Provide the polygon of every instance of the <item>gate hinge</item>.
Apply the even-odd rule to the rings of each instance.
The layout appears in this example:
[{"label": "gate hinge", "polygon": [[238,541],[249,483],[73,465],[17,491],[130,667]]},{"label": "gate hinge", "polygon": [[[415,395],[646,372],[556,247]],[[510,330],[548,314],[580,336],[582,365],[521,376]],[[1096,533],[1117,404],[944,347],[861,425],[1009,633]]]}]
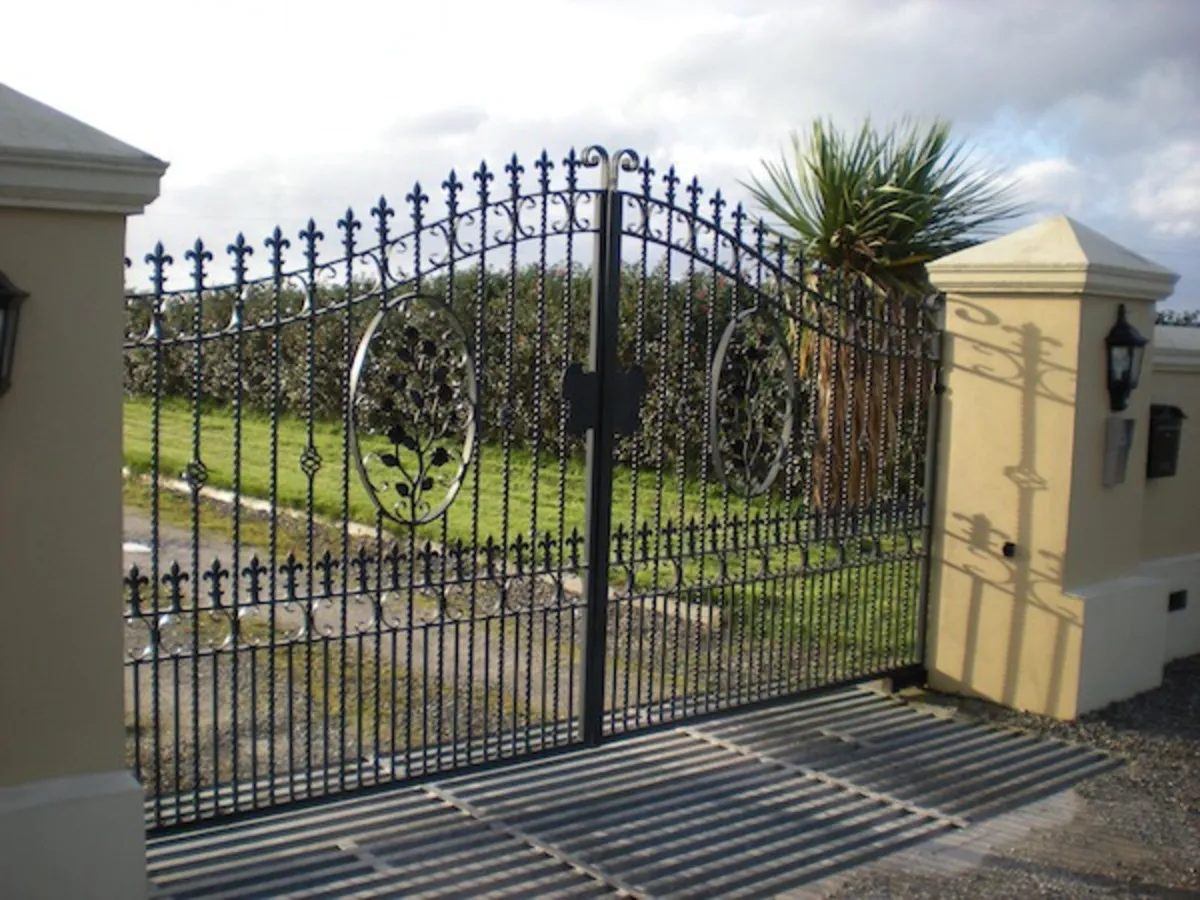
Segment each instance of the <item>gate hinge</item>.
[{"label": "gate hinge", "polygon": [[[580,363],[572,363],[564,374],[562,390],[567,409],[567,432],[580,436],[599,425],[600,395],[597,373],[585,371]],[[640,423],[640,411],[646,387],[645,371],[639,365],[629,369],[616,372],[610,397],[605,398],[612,406],[613,432],[619,435],[630,435],[636,432]]]}]

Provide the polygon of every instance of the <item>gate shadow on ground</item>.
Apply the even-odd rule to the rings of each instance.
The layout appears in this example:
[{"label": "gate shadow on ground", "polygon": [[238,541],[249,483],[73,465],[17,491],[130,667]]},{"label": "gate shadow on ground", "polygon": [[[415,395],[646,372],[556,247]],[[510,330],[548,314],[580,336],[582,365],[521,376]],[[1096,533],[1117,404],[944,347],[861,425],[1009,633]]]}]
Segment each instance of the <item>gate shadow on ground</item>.
[{"label": "gate shadow on ground", "polygon": [[591,754],[579,756],[578,761],[501,775],[483,782],[467,779],[444,786],[438,793],[479,817],[567,857],[587,871],[643,896],[708,897],[752,888],[758,894],[797,888],[886,856],[954,827],[942,818],[927,816],[675,733],[656,738],[652,756],[640,740],[608,752],[600,771],[590,771]]}]

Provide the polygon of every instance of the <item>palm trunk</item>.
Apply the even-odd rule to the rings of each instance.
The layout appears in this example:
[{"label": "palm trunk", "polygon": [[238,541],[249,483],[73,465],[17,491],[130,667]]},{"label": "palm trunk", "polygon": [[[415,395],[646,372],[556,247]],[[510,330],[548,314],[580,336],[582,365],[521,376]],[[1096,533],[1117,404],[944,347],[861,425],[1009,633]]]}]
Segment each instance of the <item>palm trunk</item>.
[{"label": "palm trunk", "polygon": [[913,404],[918,401],[924,366],[911,355],[919,321],[919,307],[903,294],[872,289],[858,309],[850,308],[848,291],[838,291],[831,296],[818,290],[814,279],[813,292],[806,300],[803,313],[806,320],[820,325],[820,331],[791,319],[790,336],[801,393],[809,400],[800,404],[801,415],[806,415],[812,479],[809,507],[826,519],[841,514],[854,515],[887,500],[896,490],[904,461],[902,425],[915,443],[923,437],[924,421]]}]

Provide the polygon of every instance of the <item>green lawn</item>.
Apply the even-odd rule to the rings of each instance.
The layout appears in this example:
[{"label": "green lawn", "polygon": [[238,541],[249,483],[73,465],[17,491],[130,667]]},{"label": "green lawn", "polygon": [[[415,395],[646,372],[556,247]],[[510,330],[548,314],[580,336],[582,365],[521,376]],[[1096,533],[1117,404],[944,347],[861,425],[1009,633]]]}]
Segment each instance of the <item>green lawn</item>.
[{"label": "green lawn", "polygon": [[[639,592],[657,587],[690,602],[743,607],[770,630],[794,628],[788,618],[765,612],[781,603],[796,609],[802,631],[822,633],[824,643],[853,643],[856,632],[871,620],[885,631],[896,627],[895,616],[909,617],[921,572],[918,559],[878,559],[856,539],[839,542],[810,542],[805,556],[798,547],[773,547],[766,553],[726,548],[724,567],[716,557],[686,561],[678,573],[670,564],[635,566],[632,576]],[[477,475],[474,466],[445,519],[418,528],[419,535],[432,540],[470,543],[529,534],[535,495],[538,531],[559,534],[559,484],[565,484],[564,532],[584,528],[584,463],[580,452],[562,464],[557,458],[534,459],[526,450],[512,450],[508,460],[507,518],[505,514],[505,454],[501,447],[483,445]],[[323,462],[312,483],[313,511],[338,522],[347,506],[352,520],[369,524],[376,521],[376,512],[351,464],[348,501],[343,497],[342,424],[316,423],[312,436]],[[278,505],[303,510],[309,501],[309,481],[298,463],[308,440],[304,421],[286,416],[278,422]],[[241,492],[248,497],[271,497],[271,422],[248,413],[241,423]],[[233,489],[235,421],[228,410],[209,410],[200,418],[201,452],[211,486]],[[160,409],[160,475],[178,478],[192,457],[193,417],[188,404],[167,400]],[[136,472],[150,471],[152,405],[144,399],[128,399],[125,404],[125,463]],[[706,497],[708,514],[724,517],[726,499],[720,487],[684,483],[684,517],[699,517]],[[623,468],[616,473],[613,497],[613,523],[633,523],[633,472]],[[647,471],[638,474],[637,521],[656,525],[657,472]],[[162,519],[187,528],[190,523],[190,500],[164,492],[159,502]],[[663,517],[678,517],[680,486],[673,474],[663,476]],[[765,503],[729,498],[729,512],[745,518],[768,510]],[[228,518],[218,510],[201,510],[201,528],[228,531]],[[262,521],[248,518],[242,540],[263,545],[266,530]],[[148,490],[127,485],[126,502],[147,506]],[[285,549],[296,549],[302,522],[286,526]],[[615,587],[627,584],[631,571],[614,564],[610,578]],[[838,610],[799,611],[797,593],[807,598],[799,605],[838,604]],[[878,548],[887,553],[900,549],[903,537],[886,537]],[[337,546],[329,529],[323,530],[317,545]],[[773,516],[784,512],[777,502],[769,511]]]},{"label": "green lawn", "polygon": [[[565,493],[561,525],[565,534],[584,529],[585,477],[583,452],[575,453],[563,463],[555,456],[536,459],[525,449],[513,449],[506,460],[503,448],[488,444],[479,449],[478,477],[474,464],[444,520],[418,527],[418,534],[436,541],[479,542],[530,533],[536,498],[537,532],[558,535],[560,489]],[[316,514],[339,521],[348,507],[351,520],[373,525],[377,515],[351,460],[347,498],[343,476],[343,424],[320,422],[313,426],[313,442],[323,462],[312,483],[312,505]],[[299,462],[308,441],[305,421],[283,416],[278,423],[278,472],[277,501],[280,506],[304,510],[309,500],[309,481]],[[268,419],[247,413],[242,417],[240,490],[248,497],[271,497],[271,424]],[[212,410],[202,413],[200,455],[208,471],[208,486],[234,489],[235,420],[229,410]],[[188,404],[165,400],[160,411],[159,475],[178,478],[193,456],[193,414]],[[124,453],[126,465],[136,473],[150,472],[153,404],[143,399],[126,399],[124,410]],[[612,510],[614,526],[633,523],[634,476],[627,467],[615,474]],[[683,493],[685,516],[699,518],[705,493],[710,516],[723,508],[723,493],[719,486],[686,483]],[[643,471],[637,476],[637,521],[656,525],[657,472]],[[663,520],[677,517],[680,501],[680,485],[673,473],[663,477]],[[735,498],[732,507],[744,514],[747,504]],[[751,506],[751,515],[763,507],[758,504]]]}]

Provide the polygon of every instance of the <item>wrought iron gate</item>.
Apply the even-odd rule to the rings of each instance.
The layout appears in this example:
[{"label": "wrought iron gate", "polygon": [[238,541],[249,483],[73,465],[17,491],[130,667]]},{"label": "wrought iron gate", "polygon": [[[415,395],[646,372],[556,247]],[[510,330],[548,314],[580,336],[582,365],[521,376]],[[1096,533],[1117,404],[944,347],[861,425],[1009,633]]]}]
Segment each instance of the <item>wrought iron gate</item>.
[{"label": "wrought iron gate", "polygon": [[[232,278],[212,285],[214,254],[199,241],[183,255],[186,287],[169,286],[177,262],[160,245],[146,257],[153,290],[128,295],[125,431],[127,528],[145,537],[125,577],[129,759],[147,789],[149,822],[162,826],[573,745],[691,716],[918,666],[928,538],[929,451],[938,369],[938,306],[844,280],[794,259],[742,210],[629,152],[591,148],[557,163],[543,153],[528,173],[515,157],[498,173],[482,165],[466,184],[450,173],[437,212],[419,184],[406,197],[406,225],[383,197],[364,222],[348,209],[329,241],[312,220],[293,240],[278,229],[258,248],[240,236],[228,248]],[[341,251],[324,260],[320,248],[335,239]]]}]

